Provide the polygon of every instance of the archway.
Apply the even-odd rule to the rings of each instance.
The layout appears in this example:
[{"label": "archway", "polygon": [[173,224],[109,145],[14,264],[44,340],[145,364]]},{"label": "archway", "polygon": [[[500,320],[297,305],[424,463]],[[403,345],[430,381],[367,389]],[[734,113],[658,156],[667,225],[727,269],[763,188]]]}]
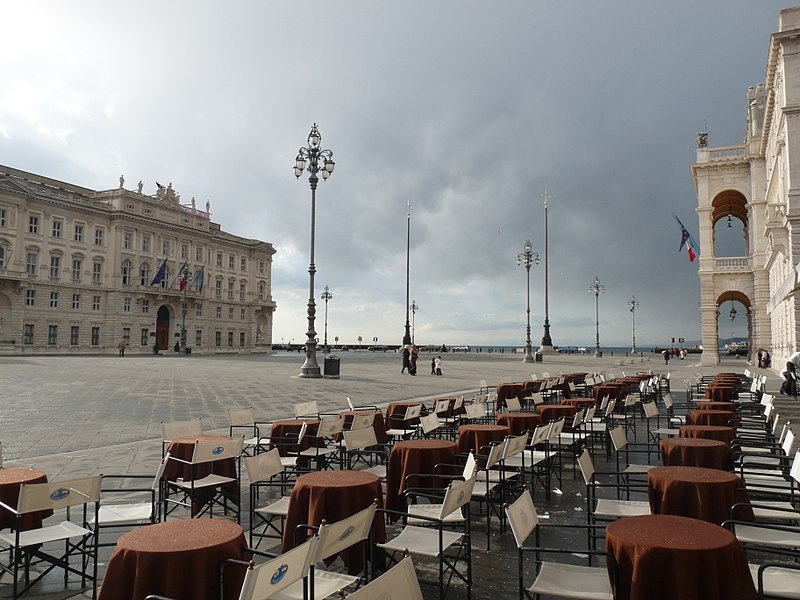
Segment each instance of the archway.
[{"label": "archway", "polygon": [[0,341],[13,339],[12,330],[12,304],[9,298],[4,294],[0,292]]},{"label": "archway", "polygon": [[738,191],[732,190],[725,190],[716,195],[712,202],[711,220],[713,233],[714,257],[743,257],[749,254],[747,235],[749,224],[748,208],[747,201],[744,195]]},{"label": "archway", "polygon": [[[726,354],[733,356],[745,355],[749,358],[752,348],[752,320],[750,299],[743,293],[739,291],[728,291],[721,294],[717,300],[717,347],[721,346],[720,340],[728,337],[726,332],[731,331]],[[735,342],[739,338],[745,338],[744,346]]]},{"label": "archway", "polygon": [[168,350],[170,347],[170,325],[171,313],[169,308],[167,305],[163,305],[158,308],[156,323],[156,345],[159,350]]}]

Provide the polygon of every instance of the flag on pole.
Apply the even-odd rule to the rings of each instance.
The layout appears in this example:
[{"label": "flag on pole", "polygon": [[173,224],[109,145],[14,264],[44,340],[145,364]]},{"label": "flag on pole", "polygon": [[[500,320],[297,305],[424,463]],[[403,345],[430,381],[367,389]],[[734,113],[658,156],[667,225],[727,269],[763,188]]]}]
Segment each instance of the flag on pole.
[{"label": "flag on pole", "polygon": [[179,284],[179,289],[182,293],[186,286],[186,282],[188,275],[188,263],[184,262],[180,269],[178,273],[177,279]]},{"label": "flag on pole", "polygon": [[150,285],[152,286],[161,284],[165,278],[167,265],[167,258],[165,258],[162,264],[158,270],[155,276]]},{"label": "flag on pole", "polygon": [[679,247],[679,252],[682,252],[684,246],[686,245],[688,256],[692,263],[699,254],[696,243],[688,231],[678,217],[673,213],[673,217],[681,229],[681,239]]},{"label": "flag on pole", "polygon": [[197,291],[202,294],[204,283],[204,265],[200,270],[196,272],[195,277],[195,282],[197,287]]}]

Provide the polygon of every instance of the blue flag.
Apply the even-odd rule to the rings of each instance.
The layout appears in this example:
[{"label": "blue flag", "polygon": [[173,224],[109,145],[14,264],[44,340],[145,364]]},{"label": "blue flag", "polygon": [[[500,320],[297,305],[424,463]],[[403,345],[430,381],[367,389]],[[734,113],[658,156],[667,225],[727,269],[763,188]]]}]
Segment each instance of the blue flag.
[{"label": "blue flag", "polygon": [[200,270],[195,273],[195,282],[197,286],[197,291],[202,293],[204,282],[204,265]]},{"label": "blue flag", "polygon": [[166,257],[156,274],[150,285],[152,286],[161,284],[165,277],[166,273],[167,263]]}]

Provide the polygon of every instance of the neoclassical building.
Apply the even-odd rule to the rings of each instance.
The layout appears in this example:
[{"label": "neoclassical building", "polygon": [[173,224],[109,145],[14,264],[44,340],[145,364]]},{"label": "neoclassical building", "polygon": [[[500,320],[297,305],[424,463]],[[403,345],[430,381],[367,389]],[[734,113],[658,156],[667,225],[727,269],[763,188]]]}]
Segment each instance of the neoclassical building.
[{"label": "neoclassical building", "polygon": [[[746,318],[750,352],[763,347],[773,353],[773,366],[781,367],[787,356],[800,347],[800,219],[800,7],[780,11],[779,29],[770,40],[765,82],[749,89],[744,143],[736,146],[711,148],[707,144],[707,133],[698,134],[696,162],[692,167],[698,203],[699,224],[702,337],[704,347],[703,364],[716,364],[719,360],[718,347],[720,320],[728,317],[719,309],[724,302],[734,302]],[[730,227],[733,222],[743,233],[744,251],[742,256],[717,256],[714,248],[718,227]]]},{"label": "neoclassical building", "polygon": [[273,314],[276,306],[271,293],[271,270],[274,248],[267,242],[239,237],[224,231],[211,220],[210,205],[183,204],[171,185],[158,187],[156,195],[143,194],[140,181],[135,192],[125,188],[122,176],[118,189],[97,191],[0,165],[0,354],[42,353],[115,353],[122,339],[131,353],[153,353],[154,347],[171,352],[177,341],[193,352],[271,352]]}]

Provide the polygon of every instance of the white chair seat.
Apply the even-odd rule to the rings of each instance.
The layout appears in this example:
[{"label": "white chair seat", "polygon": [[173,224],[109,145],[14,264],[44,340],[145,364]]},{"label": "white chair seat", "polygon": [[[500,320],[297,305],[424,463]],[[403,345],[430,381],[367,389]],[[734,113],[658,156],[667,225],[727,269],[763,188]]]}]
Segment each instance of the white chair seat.
[{"label": "white chair seat", "polygon": [[737,524],[735,530],[736,536],[740,542],[760,545],[773,546],[784,548],[793,548],[800,547],[800,530],[794,531],[790,531],[770,529],[753,526]]},{"label": "white chair seat", "polygon": [[362,472],[374,474],[378,477],[383,481],[385,481],[387,476],[387,470],[385,465],[375,465],[377,466],[370,467],[362,470]]},{"label": "white chair seat", "polygon": [[[69,521],[65,521],[58,524],[19,533],[20,547],[26,547],[69,539],[75,537],[83,537],[92,534],[91,530],[79,526]],[[10,533],[0,533],[0,540],[6,544],[13,547],[16,543],[15,538],[15,533],[11,530]]]},{"label": "white chair seat", "polygon": [[543,562],[536,579],[529,589],[532,594],[551,595],[566,598],[574,598],[584,600],[613,600],[614,597],[606,567],[591,567],[547,562]]},{"label": "white chair seat", "polygon": [[413,429],[392,429],[386,430],[386,434],[391,437],[402,437],[412,435],[418,430],[415,428]]},{"label": "white chair seat", "polygon": [[[149,524],[151,521],[153,506],[151,502],[145,503],[137,503],[100,506],[98,517],[101,526],[114,526],[137,525]],[[89,524],[94,526],[94,519],[90,519]]]},{"label": "white chair seat", "polygon": [[[409,506],[408,514],[414,516],[425,517],[432,519],[438,519],[442,508],[442,504],[418,504]],[[464,523],[465,517],[459,508],[441,520],[445,523]],[[421,525],[431,522],[423,519],[417,519],[410,517],[407,522],[412,525]]]},{"label": "white chair seat", "polygon": [[282,456],[280,458],[281,465],[285,468],[292,468],[296,467],[297,463],[297,456],[290,456],[286,457]]},{"label": "white chair seat", "polygon": [[619,518],[631,516],[638,516],[651,514],[649,502],[645,501],[628,501],[608,499],[598,499],[596,507],[593,513],[595,517],[604,518]]},{"label": "white chair seat", "polygon": [[262,514],[277,516],[287,516],[289,507],[289,496],[285,496],[268,505],[262,507],[256,508],[254,512]]},{"label": "white chair seat", "polygon": [[[344,574],[334,573],[317,569],[314,572],[314,600],[321,600],[338,593],[341,590],[356,582],[358,577]],[[272,599],[281,600],[303,600],[304,596],[304,592],[303,579],[291,585],[279,592],[268,596]]]},{"label": "white chair seat", "polygon": [[310,447],[300,452],[300,456],[308,457],[327,456],[333,454],[337,452],[337,448],[325,447]]},{"label": "white chair seat", "polygon": [[[402,552],[407,550],[413,554],[418,554],[434,558],[439,556],[439,540],[440,532],[434,528],[411,526],[406,526],[398,536],[384,544],[377,544],[378,547],[391,551]],[[442,550],[448,548],[462,538],[462,534],[448,531],[442,531]]]},{"label": "white chair seat", "polygon": [[624,474],[646,474],[657,465],[634,464],[630,464],[621,472]]},{"label": "white chair seat", "polygon": [[200,479],[192,481],[184,481],[182,480],[170,481],[169,484],[184,490],[194,490],[211,487],[216,487],[229,484],[238,481],[234,478],[228,477],[212,473]]},{"label": "white chair seat", "polygon": [[[766,596],[790,599],[800,599],[800,571],[794,569],[790,569],[777,567],[770,567],[763,572],[764,592]],[[758,587],[758,575],[759,565],[750,563],[749,566],[755,586]]]},{"label": "white chair seat", "polygon": [[678,436],[680,432],[679,429],[667,428],[656,428],[658,429],[651,430],[649,434],[655,435]]},{"label": "white chair seat", "polygon": [[775,501],[771,502],[758,501],[757,504],[771,507],[769,509],[754,507],[752,508],[754,516],[757,521],[800,521],[800,512],[793,506],[791,502],[787,502]]}]

